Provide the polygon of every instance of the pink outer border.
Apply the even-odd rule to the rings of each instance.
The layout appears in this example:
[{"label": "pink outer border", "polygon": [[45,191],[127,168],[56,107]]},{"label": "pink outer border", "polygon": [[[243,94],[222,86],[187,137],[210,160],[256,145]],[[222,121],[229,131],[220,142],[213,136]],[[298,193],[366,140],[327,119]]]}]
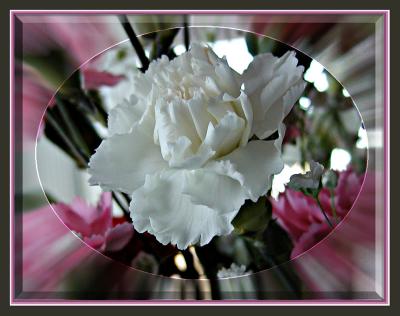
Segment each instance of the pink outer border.
[{"label": "pink outer border", "polygon": [[[390,214],[388,201],[390,196],[390,177],[389,173],[390,159],[389,141],[390,137],[390,124],[389,120],[390,106],[390,68],[390,44],[389,40],[390,30],[390,10],[385,10],[10,10],[10,148],[10,224],[10,305],[30,306],[35,305],[47,306],[52,305],[90,306],[103,305],[113,306],[124,305],[136,305],[140,306],[155,305],[191,305],[195,306],[212,305],[218,306],[225,305],[269,305],[279,306],[292,305],[297,306],[301,305],[312,306],[331,305],[354,306],[379,305],[390,305],[390,228],[389,224]],[[14,109],[15,102],[14,97],[14,35],[15,26],[14,19],[16,14],[31,14],[35,15],[46,14],[121,14],[141,14],[215,14],[273,14],[277,15],[292,14],[332,15],[336,14],[347,15],[353,14],[364,15],[383,15],[384,19],[384,133],[384,209],[385,213],[384,224],[385,228],[384,245],[384,300],[253,300],[200,301],[160,300],[151,300],[147,301],[139,300],[116,300],[99,301],[87,300],[83,301],[75,300],[42,300],[38,301],[19,299],[14,298],[15,285],[14,278],[15,273],[14,266],[15,255],[14,250],[14,194],[14,178],[15,174],[14,157],[15,144],[14,125],[15,116]]]},{"label": "pink outer border", "polygon": [[10,10],[11,14],[15,13],[22,14],[50,14],[48,13],[57,14],[97,14],[101,13],[106,14],[146,14],[150,13],[155,14],[227,14],[271,14],[269,13],[278,14],[291,14],[295,13],[310,14],[357,14],[361,15],[376,14],[389,14],[389,10]]}]

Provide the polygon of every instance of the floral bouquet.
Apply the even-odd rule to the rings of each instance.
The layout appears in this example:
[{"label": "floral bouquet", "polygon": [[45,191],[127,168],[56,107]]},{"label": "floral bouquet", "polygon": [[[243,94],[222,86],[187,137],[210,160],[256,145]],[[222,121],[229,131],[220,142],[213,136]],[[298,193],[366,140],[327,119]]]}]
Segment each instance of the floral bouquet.
[{"label": "floral bouquet", "polygon": [[[138,297],[128,294],[132,289],[156,285],[159,297],[164,298],[163,293],[176,291],[197,298],[213,299],[234,297],[257,298],[262,296],[256,272],[271,271],[269,278],[279,279],[274,286],[276,293],[265,297],[302,298],[305,290],[316,291],[312,283],[302,280],[301,269],[290,262],[315,246],[339,226],[354,204],[363,184],[366,167],[366,132],[361,118],[346,89],[317,62],[295,48],[269,38],[232,29],[222,33],[208,28],[189,28],[186,22],[182,27],[147,33],[141,37],[136,37],[135,24],[122,15],[119,22],[129,39],[97,55],[79,68],[60,87],[46,108],[39,131],[36,150],[38,174],[51,208],[63,223],[83,242],[84,246],[70,240],[70,232],[54,229],[48,206],[23,214],[24,240],[31,251],[23,258],[24,277],[31,291],[53,291],[58,288],[95,288],[101,282],[114,290],[103,297]],[[51,97],[48,77],[30,54],[23,66],[25,99],[37,104]],[[43,251],[31,241],[41,234],[50,235],[54,249],[64,246],[63,262],[47,260],[40,268],[29,255]],[[129,269],[108,275],[109,267],[114,261]],[[65,193],[70,177],[79,189],[78,193]],[[105,257],[113,260],[99,263],[99,252]],[[149,291],[140,298],[155,298]],[[39,218],[45,229],[38,233]],[[84,286],[81,278],[92,280]],[[132,270],[142,277],[131,277]],[[154,281],[157,276],[163,276],[163,281]],[[153,280],[146,285],[146,275]],[[358,220],[363,223],[366,213]],[[61,164],[54,169],[55,160]]]}]

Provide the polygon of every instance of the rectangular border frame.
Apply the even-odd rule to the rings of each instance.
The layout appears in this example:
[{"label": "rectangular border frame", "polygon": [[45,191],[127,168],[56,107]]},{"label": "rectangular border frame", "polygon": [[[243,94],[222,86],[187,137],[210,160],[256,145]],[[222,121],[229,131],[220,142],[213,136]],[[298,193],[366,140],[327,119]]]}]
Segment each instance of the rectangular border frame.
[{"label": "rectangular border frame", "polygon": [[[390,10],[385,10],[10,10],[10,143],[10,218],[10,305],[29,306],[37,305],[42,306],[57,305],[88,306],[102,306],[135,305],[140,306],[155,305],[188,305],[201,306],[208,305],[212,306],[233,305],[256,306],[285,306],[289,305],[296,306],[315,306],[332,305],[347,306],[390,305],[390,212],[389,208],[390,192],[390,150],[389,146],[390,140],[390,47]],[[265,301],[255,300],[202,301],[152,300],[148,301],[138,300],[122,301],[64,300],[42,300],[38,301],[18,299],[14,298],[15,288],[15,255],[14,251],[15,245],[15,219],[14,215],[15,207],[15,158],[14,154],[15,150],[15,113],[14,108],[15,104],[14,93],[15,89],[14,85],[15,79],[14,73],[15,65],[14,59],[15,53],[15,21],[18,14],[31,14],[35,15],[48,14],[163,14],[215,14],[219,15],[232,14],[242,15],[247,14],[274,14],[278,15],[287,14],[311,14],[315,15],[322,14],[363,15],[370,14],[383,16],[384,22],[384,122],[384,147],[383,151],[384,177],[384,226],[385,230],[384,239],[384,296],[382,301],[346,300],[280,300],[276,301],[272,300]]]}]

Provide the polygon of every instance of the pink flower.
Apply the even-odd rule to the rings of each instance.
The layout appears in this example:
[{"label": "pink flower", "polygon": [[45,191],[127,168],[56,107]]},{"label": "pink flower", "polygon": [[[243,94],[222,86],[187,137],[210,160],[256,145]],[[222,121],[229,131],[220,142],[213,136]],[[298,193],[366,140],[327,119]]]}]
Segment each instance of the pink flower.
[{"label": "pink flower", "polygon": [[[291,237],[295,245],[292,255],[300,253],[300,249],[305,251],[324,238],[330,231],[330,227],[327,224],[318,204],[312,197],[304,195],[302,192],[286,189],[284,193],[279,196],[278,200],[271,199],[273,207],[273,213],[277,218],[279,223],[284,227]],[[338,184],[334,191],[334,203],[337,215],[341,219],[345,216],[352,206],[361,188],[363,176],[359,176],[350,169],[339,173]],[[320,191],[319,197],[322,206],[327,215],[333,220],[333,214],[331,204],[331,193],[325,188]]]},{"label": "pink flower", "polygon": [[103,50],[118,42],[124,34],[121,28],[120,36],[113,30],[113,26],[117,19],[113,21],[106,17],[69,16],[65,17],[59,15],[55,16],[46,16],[34,17],[29,26],[23,29],[23,40],[24,54],[47,57],[51,51],[58,50],[65,52],[74,69]]},{"label": "pink flower", "polygon": [[16,262],[22,262],[22,278],[23,282],[22,289],[24,292],[53,291],[60,286],[67,275],[71,271],[89,258],[93,251],[77,239],[61,222],[54,213],[50,206],[46,206],[35,210],[23,213],[22,218],[22,257],[16,258]]},{"label": "pink flower", "polygon": [[68,228],[75,232],[90,246],[100,251],[118,251],[128,244],[133,235],[133,228],[131,224],[127,222],[120,223],[113,225],[112,208],[112,198],[111,193],[107,192],[102,194],[97,206],[91,206],[81,199],[77,198],[69,205],[61,203],[54,205],[54,209]]},{"label": "pink flower", "polygon": [[125,77],[121,75],[117,76],[107,72],[101,71],[95,69],[83,67],[82,70],[84,85],[85,89],[96,89],[102,86],[113,86],[120,82],[120,81]]},{"label": "pink flower", "polygon": [[293,241],[297,241],[305,232],[309,231],[312,224],[319,223],[326,223],[319,207],[312,197],[305,195],[301,192],[290,189],[286,189],[284,193],[280,194],[278,200],[271,199],[273,207],[273,213],[277,218],[280,224],[290,235]]},{"label": "pink flower", "polygon": [[376,238],[379,238],[379,233],[376,229],[380,225],[379,221],[383,221],[383,215],[379,212],[380,202],[375,201],[376,193],[375,181],[377,177],[377,172],[367,173],[360,194],[354,203],[354,199],[358,192],[362,177],[349,170],[339,175],[339,183],[336,189],[337,194],[335,199],[338,210],[343,212],[346,205],[347,211],[352,207],[351,211],[343,222],[335,228],[333,232],[326,237],[330,231],[328,226],[323,224],[313,224],[297,241],[291,254],[292,258],[302,254],[293,261],[295,267],[305,286],[305,291],[309,290],[314,295],[318,297],[325,297],[333,293],[353,293],[356,299],[358,294],[362,298],[377,298],[377,279],[376,272],[380,267],[376,260],[377,242]]},{"label": "pink flower", "polygon": [[337,208],[338,212],[343,215],[348,212],[353,205],[356,198],[360,191],[362,184],[364,176],[362,175],[358,175],[350,169],[347,170],[339,174],[338,184],[335,190],[335,195],[336,199],[335,201]]},{"label": "pink flower", "polygon": [[23,137],[26,144],[33,143],[36,139],[39,129],[42,128],[40,124],[43,114],[48,104],[52,105],[52,97],[53,93],[51,89],[41,77],[39,73],[32,68],[26,65],[18,65],[17,77],[16,80],[17,83],[22,83],[22,85],[16,84],[16,93],[22,94],[22,103]]},{"label": "pink flower", "polygon": [[309,226],[309,229],[298,238],[296,244],[295,244],[291,253],[291,258],[294,258],[299,255],[308,250],[327,236],[332,229],[325,223],[314,223]]},{"label": "pink flower", "polygon": [[[33,144],[38,136],[40,137],[43,131],[44,125],[41,121],[43,115],[47,107],[55,104],[53,97],[53,90],[47,82],[41,77],[40,73],[33,68],[25,64],[16,66],[18,67],[16,82],[16,93],[22,95],[22,115],[23,125],[22,123],[24,144],[29,145]],[[105,72],[99,71],[92,69],[85,68],[83,71],[84,85],[86,89],[95,89],[101,86],[115,86],[124,76],[118,76]]]}]

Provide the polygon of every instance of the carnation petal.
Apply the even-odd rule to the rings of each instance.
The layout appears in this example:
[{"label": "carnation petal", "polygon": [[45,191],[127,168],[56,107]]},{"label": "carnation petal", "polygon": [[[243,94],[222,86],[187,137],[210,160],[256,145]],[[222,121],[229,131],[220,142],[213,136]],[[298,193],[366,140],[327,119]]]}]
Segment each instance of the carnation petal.
[{"label": "carnation petal", "polygon": [[155,235],[158,241],[164,244],[171,243],[176,245],[180,249],[185,249],[190,245],[200,242],[200,245],[206,245],[215,235],[225,235],[230,233],[234,229],[230,222],[237,212],[223,214],[217,210],[212,209],[204,205],[199,205],[193,204],[189,196],[183,193],[185,178],[188,172],[187,170],[167,170],[154,175],[150,175],[146,177],[145,184],[133,193],[130,207],[133,224],[136,230],[141,233],[147,231]]},{"label": "carnation petal", "polygon": [[240,100],[241,109],[236,110],[243,114],[246,122],[246,124],[245,129],[243,133],[240,145],[242,146],[246,145],[251,135],[251,133],[253,122],[253,112],[251,104],[249,99],[246,94],[242,92],[239,98]]},{"label": "carnation petal", "polygon": [[143,115],[145,110],[144,107],[138,104],[138,99],[133,95],[131,95],[130,99],[125,101],[119,105],[110,110],[108,118],[108,130],[110,136],[117,134],[124,134],[129,132],[135,123],[139,122]]},{"label": "carnation petal", "polygon": [[[283,168],[283,162],[280,155],[280,151],[275,141],[250,141],[245,147],[241,147],[237,149],[230,154],[222,158],[224,161],[230,161],[238,173],[242,175],[243,181],[243,185],[250,199],[255,202],[270,189],[272,175],[279,173]],[[237,173],[232,177],[237,178]]]},{"label": "carnation petal", "polygon": [[215,66],[215,70],[218,80],[218,82],[222,89],[227,92],[234,97],[238,97],[240,94],[240,85],[241,85],[238,74],[231,68],[229,66],[224,60],[222,60]]},{"label": "carnation petal", "polygon": [[159,147],[153,143],[153,138],[145,124],[139,124],[134,126],[129,133],[121,135],[115,135],[105,139],[97,149],[95,154],[91,158],[89,164],[89,172],[91,176],[88,182],[92,185],[98,184],[105,190],[115,190],[124,192],[130,194],[144,183],[145,176],[159,171],[167,167],[167,163],[162,158]]},{"label": "carnation petal", "polygon": [[182,141],[182,137],[185,137],[185,143],[187,140],[190,144],[190,148],[187,148],[189,153],[191,149],[196,148],[200,145],[201,141],[198,135],[187,104],[181,100],[177,100],[166,103],[159,101],[155,107],[155,114],[156,122],[155,131],[158,136],[162,155],[166,161],[170,160],[173,155],[172,149],[174,144],[179,140]]},{"label": "carnation petal", "polygon": [[213,118],[209,112],[208,113],[207,109],[205,105],[207,101],[200,97],[198,97],[190,100],[189,99],[188,106],[189,110],[196,129],[198,135],[201,140],[203,141],[206,135],[209,122],[213,120]]},{"label": "carnation petal", "polygon": [[208,127],[207,133],[202,146],[209,146],[220,156],[227,154],[239,145],[243,132],[245,125],[245,120],[238,116],[233,112],[228,112],[215,127],[210,123]]},{"label": "carnation petal", "polygon": [[206,169],[198,169],[196,170],[192,170],[186,173],[185,174],[183,189],[183,193],[189,196],[193,204],[200,205],[204,205],[224,213],[237,212],[243,204],[246,198],[246,194],[241,185],[240,182],[235,179],[228,176],[216,173]]},{"label": "carnation petal", "polygon": [[253,133],[258,137],[262,139],[266,138],[271,135],[277,130],[279,125],[290,111],[297,100],[301,95],[305,87],[305,83],[302,79],[302,74],[304,70],[304,66],[297,66],[298,61],[294,52],[289,52],[280,58],[276,58],[270,54],[257,55],[243,74],[245,87],[244,91],[249,97],[253,107],[254,116]]}]

